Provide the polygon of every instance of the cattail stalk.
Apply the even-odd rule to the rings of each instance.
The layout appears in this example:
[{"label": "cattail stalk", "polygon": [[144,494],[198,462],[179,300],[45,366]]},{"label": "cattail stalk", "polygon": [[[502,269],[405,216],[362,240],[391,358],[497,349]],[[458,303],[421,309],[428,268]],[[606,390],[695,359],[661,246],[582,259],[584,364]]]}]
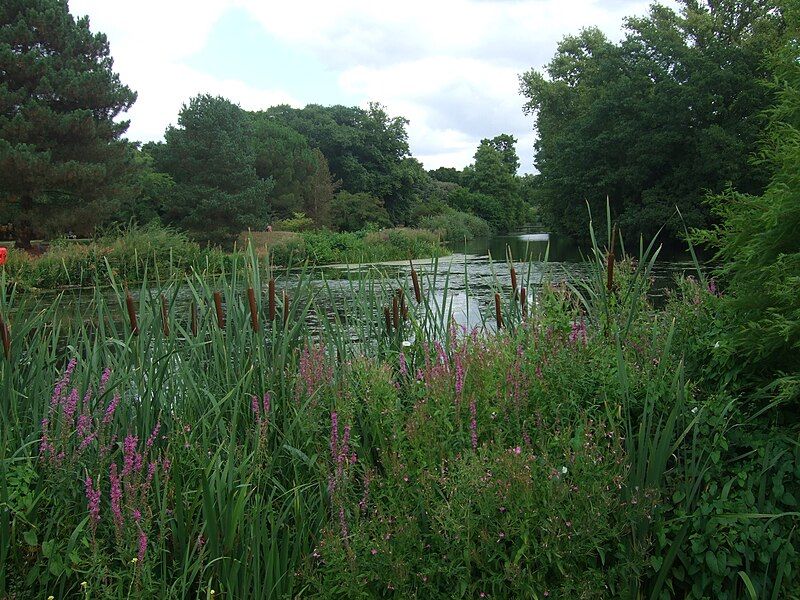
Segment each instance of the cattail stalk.
[{"label": "cattail stalk", "polygon": [[504,324],[503,322],[501,302],[500,294],[495,292],[495,302],[496,322],[498,330],[502,328]]},{"label": "cattail stalk", "polygon": [[614,272],[615,254],[614,249],[616,244],[617,230],[616,225],[613,229],[612,234],[610,247],[607,256],[607,289],[610,293],[613,289],[613,280]]},{"label": "cattail stalk", "polygon": [[126,305],[130,323],[132,332],[134,335],[138,335],[139,331],[135,306],[134,301],[132,297],[129,292],[126,292]]},{"label": "cattail stalk", "polygon": [[397,292],[400,302],[400,310],[402,318],[405,321],[408,317],[408,308],[406,304],[404,290],[400,287]]},{"label": "cattail stalk", "polygon": [[287,325],[289,316],[290,306],[289,302],[289,298],[285,290],[283,292],[283,321],[284,327]]},{"label": "cattail stalk", "polygon": [[411,273],[412,281],[414,289],[415,297],[417,304],[421,303],[422,298],[421,297],[421,289],[419,279],[417,273],[412,264],[411,269]]},{"label": "cattail stalk", "polygon": [[385,323],[387,335],[391,335],[392,331],[392,327],[390,310],[388,307],[384,307],[384,311]]},{"label": "cattail stalk", "polygon": [[527,291],[525,287],[520,288],[520,299],[522,314],[522,318],[525,319],[527,318]]},{"label": "cattail stalk", "polygon": [[395,295],[392,300],[392,320],[394,328],[397,329],[399,328],[399,308],[398,299]]},{"label": "cattail stalk", "polygon": [[213,293],[213,297],[215,306],[217,321],[218,326],[221,330],[225,328],[225,316],[223,310],[221,293],[217,291]]},{"label": "cattail stalk", "polygon": [[513,291],[513,295],[515,299],[517,296],[517,274],[515,268],[512,266],[510,270],[511,282],[511,286]]},{"label": "cattail stalk", "polygon": [[162,326],[163,336],[168,337],[170,333],[170,330],[168,318],[168,302],[165,296],[162,293],[161,298],[161,308]]},{"label": "cattail stalk", "polygon": [[274,321],[276,317],[276,297],[275,282],[274,278],[270,278],[268,285],[269,307],[269,320]]},{"label": "cattail stalk", "polygon": [[247,289],[248,298],[250,311],[251,321],[251,326],[254,332],[259,332],[259,322],[258,313],[255,294],[253,287]]}]

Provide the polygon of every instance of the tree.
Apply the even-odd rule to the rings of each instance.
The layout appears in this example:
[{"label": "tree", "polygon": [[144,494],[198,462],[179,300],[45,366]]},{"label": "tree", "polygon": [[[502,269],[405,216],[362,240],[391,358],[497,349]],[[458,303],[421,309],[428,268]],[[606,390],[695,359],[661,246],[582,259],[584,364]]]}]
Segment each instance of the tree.
[{"label": "tree", "polygon": [[312,218],[317,227],[330,224],[330,214],[334,196],[341,183],[333,180],[329,170],[328,163],[325,157],[319,149],[313,149],[314,169],[308,179],[304,195],[304,212]]},{"label": "tree", "polygon": [[[544,214],[554,228],[582,239],[587,234],[587,200],[595,213],[603,210],[608,197],[613,211],[624,231],[650,235],[668,221],[677,204],[691,226],[704,226],[712,216],[702,200],[709,191],[719,193],[729,184],[755,194],[766,184],[765,172],[747,163],[760,131],[759,115],[770,104],[772,95],[761,83],[768,75],[764,58],[775,48],[783,24],[780,14],[765,0],[721,0],[713,2],[682,0],[680,12],[655,4],[647,17],[626,20],[626,37],[618,44],[611,43],[599,30],[591,28],[563,39],[545,74],[530,70],[521,79],[522,93],[527,97],[526,112],[535,116],[538,135],[535,163],[541,177],[539,196]],[[668,232],[676,236],[683,227],[674,219]]]},{"label": "tree", "polygon": [[402,221],[424,178],[424,172],[420,164],[410,157],[406,128],[408,121],[401,117],[390,117],[382,106],[372,103],[367,110],[357,107],[309,105],[302,109],[294,109],[286,105],[269,108],[265,113],[287,125],[304,136],[312,147],[318,148],[327,159],[332,176],[341,182],[342,189],[351,193],[365,193],[381,199],[395,221]]},{"label": "tree", "polygon": [[201,95],[191,99],[181,110],[177,127],[169,126],[165,134],[165,142],[147,146],[159,170],[170,175],[176,183],[164,209],[164,218],[166,222],[187,230],[196,238],[205,242],[230,243],[244,230],[265,228],[271,216],[268,199],[273,187],[272,179],[258,177],[250,114],[224,98]]},{"label": "tree", "polygon": [[128,127],[128,121],[116,122],[115,118],[134,103],[137,95],[121,82],[112,69],[113,64],[106,35],[90,32],[88,18],[73,19],[65,0],[5,0],[0,6],[0,142],[0,211],[14,222],[19,247],[29,248],[32,236],[47,233],[55,225],[88,228],[110,212],[132,169],[132,161],[127,142],[121,138]]},{"label": "tree", "polygon": [[468,207],[459,208],[469,210],[486,220],[500,231],[506,231],[520,224],[523,214],[523,205],[519,178],[515,175],[519,164],[514,146],[515,140],[512,136],[504,134],[491,139],[483,139],[475,154],[475,163],[464,169],[463,180],[466,186],[473,195],[470,200],[460,199],[463,204],[470,203]]},{"label": "tree", "polygon": [[352,194],[346,191],[340,191],[334,198],[331,208],[331,224],[340,231],[358,231],[370,227],[387,227],[390,223],[390,218],[381,200],[365,193]]}]

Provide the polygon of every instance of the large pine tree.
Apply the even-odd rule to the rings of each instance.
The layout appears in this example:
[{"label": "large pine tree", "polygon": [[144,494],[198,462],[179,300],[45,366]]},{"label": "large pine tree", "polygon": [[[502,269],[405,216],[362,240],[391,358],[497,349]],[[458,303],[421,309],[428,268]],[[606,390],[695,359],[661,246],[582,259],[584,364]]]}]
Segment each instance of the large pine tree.
[{"label": "large pine tree", "polygon": [[137,95],[123,84],[114,70],[106,35],[90,32],[88,18],[73,19],[66,0],[4,0],[0,4],[0,222],[13,221],[20,247],[29,247],[32,236],[50,232],[57,226],[67,227],[90,226],[112,207],[131,167],[130,149],[126,140],[121,138],[130,123],[114,119],[133,104]]}]

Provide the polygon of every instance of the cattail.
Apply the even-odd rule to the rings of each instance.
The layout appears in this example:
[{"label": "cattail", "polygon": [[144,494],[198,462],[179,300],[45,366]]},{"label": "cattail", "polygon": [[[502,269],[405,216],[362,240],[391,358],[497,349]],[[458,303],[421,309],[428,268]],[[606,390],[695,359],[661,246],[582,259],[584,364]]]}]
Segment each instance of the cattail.
[{"label": "cattail", "polygon": [[195,301],[192,301],[190,308],[191,334],[196,337],[198,333],[198,310]]},{"label": "cattail", "polygon": [[405,300],[405,294],[403,289],[399,288],[397,292],[400,302],[400,310],[403,321],[407,320],[408,316],[408,309]]},{"label": "cattail", "polygon": [[611,243],[607,257],[607,288],[610,293],[613,288],[613,281],[614,269],[615,255],[614,250],[616,243],[617,229],[615,225],[612,232]]},{"label": "cattail", "polygon": [[392,300],[392,320],[394,328],[397,329],[399,328],[399,308],[398,299],[395,295]]},{"label": "cattail", "polygon": [[511,282],[514,297],[516,298],[517,294],[517,274],[515,268],[512,266],[510,270]]},{"label": "cattail", "polygon": [[417,273],[413,267],[413,263],[411,269],[411,274],[414,290],[416,300],[418,304],[421,303],[421,290],[419,281]]},{"label": "cattail", "polygon": [[248,289],[248,298],[251,317],[251,325],[254,332],[259,332],[259,323],[257,307],[255,293],[252,287]]},{"label": "cattail", "polygon": [[384,307],[384,311],[385,323],[387,335],[391,335],[392,330],[391,327],[392,324],[391,321],[390,309],[388,307]]},{"label": "cattail", "polygon": [[213,295],[218,325],[219,329],[225,329],[225,318],[222,305],[222,300],[221,293],[217,291]]},{"label": "cattail", "polygon": [[283,292],[283,323],[285,327],[288,322],[289,313],[290,307],[289,302],[289,298],[285,290]]},{"label": "cattail", "polygon": [[165,296],[162,293],[161,298],[161,310],[162,324],[163,336],[168,337],[170,333],[168,318],[168,302]]},{"label": "cattail", "polygon": [[127,310],[132,331],[134,335],[138,335],[139,331],[135,306],[134,301],[132,297],[129,292],[126,292],[126,302]]},{"label": "cattail", "polygon": [[527,291],[525,287],[520,288],[520,300],[522,312],[522,317],[524,320],[527,316]]},{"label": "cattail", "polygon": [[499,293],[495,293],[495,302],[496,322],[498,330],[503,327],[503,320],[501,306],[501,299]]},{"label": "cattail", "polygon": [[7,360],[10,360],[10,345],[11,341],[10,336],[10,331],[7,324],[0,315],[0,339],[2,342],[3,347],[4,355]]},{"label": "cattail", "polygon": [[269,302],[269,320],[274,321],[276,317],[276,297],[275,282],[274,278],[270,278],[268,286]]}]

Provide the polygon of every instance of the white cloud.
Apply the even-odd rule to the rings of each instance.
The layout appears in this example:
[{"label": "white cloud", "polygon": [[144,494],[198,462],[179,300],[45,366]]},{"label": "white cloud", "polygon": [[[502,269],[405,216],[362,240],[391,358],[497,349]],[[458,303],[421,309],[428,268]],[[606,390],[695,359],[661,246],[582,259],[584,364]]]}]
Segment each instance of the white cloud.
[{"label": "white cloud", "polygon": [[445,165],[462,167],[470,162],[479,140],[505,131],[518,137],[524,171],[531,168],[533,120],[522,115],[523,98],[518,94],[518,75],[532,67],[541,68],[554,54],[557,40],[586,26],[597,25],[612,37],[618,37],[623,15],[643,13],[647,3],[639,0],[520,0],[516,1],[410,0],[404,3],[369,0],[295,0],[291,2],[252,0],[142,0],[134,4],[123,0],[72,0],[70,7],[74,15],[89,14],[93,30],[108,34],[116,69],[124,82],[139,93],[138,101],[127,117],[132,120],[129,136],[133,139],[159,139],[168,123],[175,123],[180,106],[196,93],[207,92],[223,95],[247,108],[261,108],[277,103],[298,104],[288,91],[216,78],[186,65],[187,59],[203,49],[216,22],[231,8],[244,9],[263,26],[265,34],[313,55],[325,66],[338,74],[340,88],[365,104],[370,100],[381,101],[394,114],[410,118],[409,135],[412,152],[429,168]]}]

